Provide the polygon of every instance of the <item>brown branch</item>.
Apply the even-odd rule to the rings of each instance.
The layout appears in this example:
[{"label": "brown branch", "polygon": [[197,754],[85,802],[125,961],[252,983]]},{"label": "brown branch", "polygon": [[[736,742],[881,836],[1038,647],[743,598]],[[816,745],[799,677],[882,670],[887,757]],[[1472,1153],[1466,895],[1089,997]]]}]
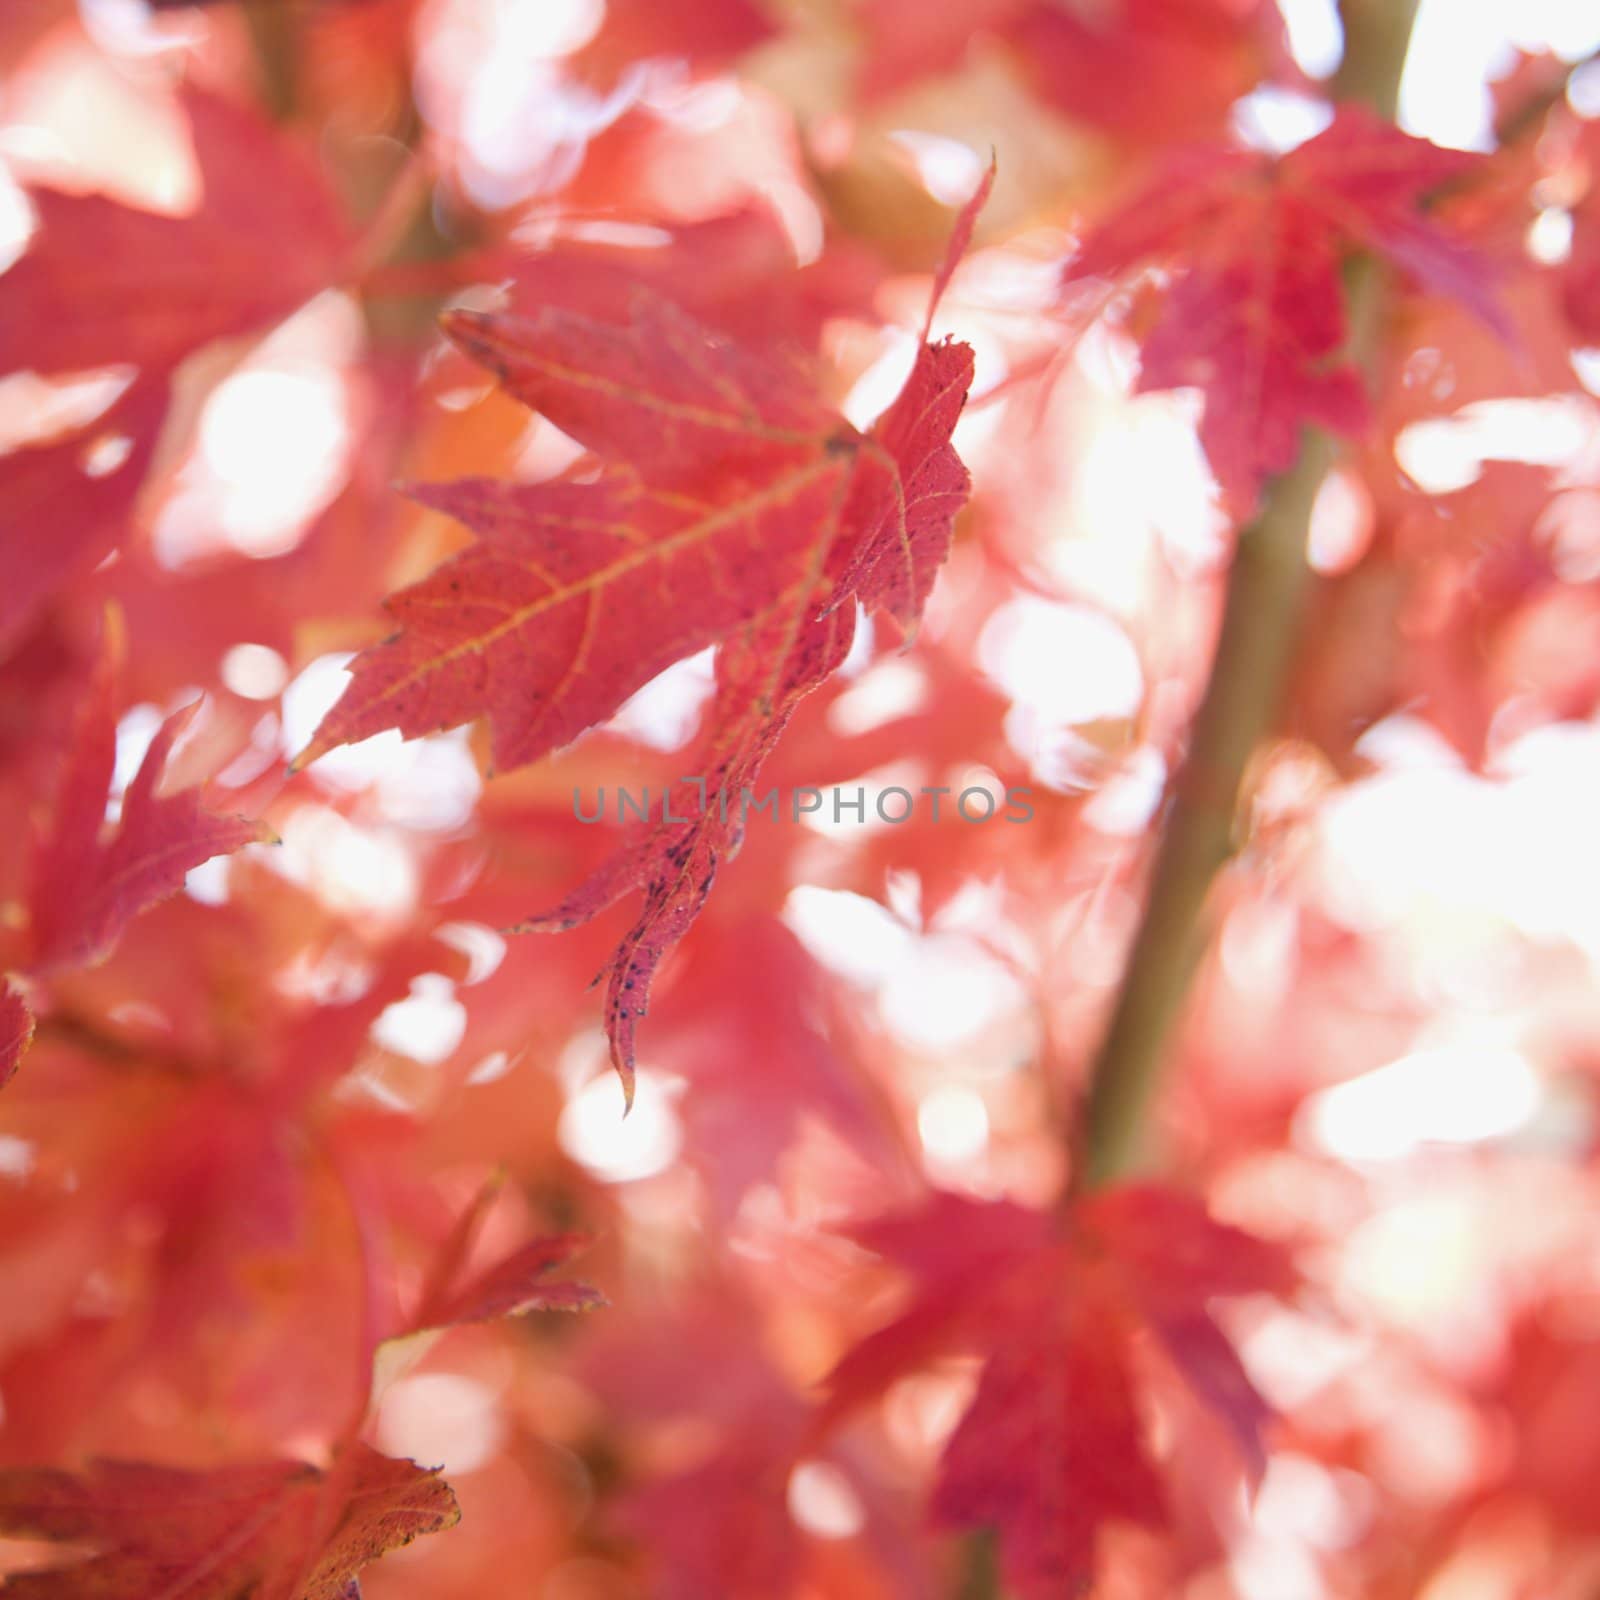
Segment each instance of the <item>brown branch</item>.
[{"label": "brown branch", "polygon": [[[1191,731],[1187,754],[1174,782],[1145,907],[1106,1034],[1092,1067],[1085,1118],[1086,1182],[1104,1184],[1136,1163],[1146,1109],[1206,939],[1203,910],[1214,880],[1235,850],[1235,819],[1247,764],[1278,714],[1294,651],[1309,574],[1306,552],[1313,503],[1337,452],[1334,440],[1319,431],[1307,431],[1296,465],[1269,487],[1261,514],[1241,532],[1227,583],[1224,614],[1209,681]],[[1418,0],[1342,0],[1347,50],[1333,87],[1339,98],[1362,101],[1392,119]],[[1376,321],[1378,277],[1371,261],[1361,261],[1352,274],[1349,294],[1352,353],[1360,360],[1370,345]]]}]

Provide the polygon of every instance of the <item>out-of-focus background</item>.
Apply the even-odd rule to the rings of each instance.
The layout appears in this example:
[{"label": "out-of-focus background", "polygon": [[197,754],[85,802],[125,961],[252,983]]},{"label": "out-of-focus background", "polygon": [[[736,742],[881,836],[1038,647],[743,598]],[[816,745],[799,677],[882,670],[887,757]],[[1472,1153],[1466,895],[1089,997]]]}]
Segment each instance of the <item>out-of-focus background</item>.
[{"label": "out-of-focus background", "polygon": [[[816,1387],[843,1353],[904,1307],[906,1279],[846,1230],[937,1190],[1049,1208],[1068,1176],[1074,1112],[1136,921],[1155,823],[1204,679],[1239,512],[1212,473],[1195,389],[1142,390],[1138,350],[1164,276],[1060,286],[1084,234],[1193,144],[1288,152],[1327,126],[1342,37],[1333,0],[685,0],[313,0],[155,7],[143,0],[6,0],[0,14],[0,492],[0,546],[31,551],[0,615],[0,903],[26,879],[26,840],[110,602],[124,636],[111,814],[167,714],[204,693],[177,760],[219,809],[264,815],[283,841],[206,863],[99,967],[60,979],[0,1121],[0,1462],[9,1467],[108,1454],[191,1463],[316,1449],[357,1382],[341,1341],[361,1281],[394,1327],[451,1223],[495,1169],[509,1174],[482,1248],[571,1227],[599,1236],[573,1271],[606,1289],[609,1310],[455,1330],[381,1387],[368,1434],[384,1452],[444,1466],[465,1520],[371,1567],[364,1592],[383,1597],[950,1594],[962,1557],[924,1518],[927,1483],[977,1383],[973,1359],[940,1358],[824,1439],[807,1431]],[[1102,1593],[1212,1600],[1581,1600],[1600,1588],[1600,985],[1600,9],[1588,0],[1422,0],[1399,94],[1405,131],[1497,163],[1444,208],[1492,256],[1512,340],[1447,301],[1399,286],[1370,382],[1374,425],[1322,489],[1309,538],[1318,587],[1281,731],[1257,756],[1240,855],[1214,886],[1212,937],[1150,1123],[1156,1167],[1228,1220],[1293,1249],[1308,1286],[1294,1301],[1231,1300],[1223,1318],[1278,1425],[1254,1496],[1177,1459],[1173,1526],[1105,1534]],[[666,784],[692,770],[715,684],[709,651],[661,674],[606,725],[544,763],[489,779],[479,732],[368,739],[286,773],[384,625],[380,601],[468,541],[394,485],[482,474],[537,483],[571,468],[581,448],[506,396],[436,332],[441,308],[571,304],[603,318],[643,281],[734,340],[797,365],[856,426],[869,426],[905,380],[945,238],[994,151],[999,177],[932,327],[974,347],[976,385],[954,438],[975,489],[913,648],[868,625],[839,675],[807,702],[767,771],[773,785],[862,788],[867,814],[760,821],[660,981],[627,1118],[588,984],[619,925],[514,939],[496,931],[559,900],[616,838],[574,817],[573,792]],[[877,820],[873,798],[889,786],[1032,791],[1027,823]],[[313,1111],[273,1095],[308,1060],[323,1062]],[[381,1242],[351,1265],[349,1186]],[[1185,1425],[1171,1399],[1151,1402],[1157,1441]]]}]

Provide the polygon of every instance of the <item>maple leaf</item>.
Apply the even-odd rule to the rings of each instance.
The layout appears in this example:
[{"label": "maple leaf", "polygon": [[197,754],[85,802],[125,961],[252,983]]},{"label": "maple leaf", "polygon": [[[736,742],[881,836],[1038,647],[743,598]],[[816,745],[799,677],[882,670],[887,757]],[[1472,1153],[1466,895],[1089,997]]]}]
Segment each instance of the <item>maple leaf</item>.
[{"label": "maple leaf", "polygon": [[590,75],[603,79],[615,78],[628,69],[637,74],[641,63],[650,58],[689,62],[701,70],[713,69],[756,47],[774,33],[773,25],[756,0],[682,0],[668,8],[647,0],[610,0],[605,9],[605,21],[596,38],[576,53],[575,65]]},{"label": "maple leaf", "polygon": [[23,1600],[141,1600],[178,1595],[193,1600],[347,1600],[360,1567],[413,1539],[451,1527],[460,1517],[452,1490],[436,1473],[355,1444],[345,1448],[326,1472],[292,1459],[197,1472],[135,1462],[96,1461],[81,1476],[44,1468],[0,1471],[0,1530],[8,1535],[91,1544],[95,1552],[71,1566],[10,1576],[4,1588]]},{"label": "maple leaf", "polygon": [[[797,707],[848,655],[858,601],[913,627],[945,553],[970,481],[949,440],[972,377],[972,350],[963,344],[923,342],[903,391],[869,434],[860,434],[781,364],[720,341],[660,297],[640,293],[624,329],[556,308],[526,318],[452,312],[445,330],[515,395],[606,462],[598,476],[523,487],[478,479],[417,490],[417,497],[466,521],[481,541],[387,603],[402,630],[355,661],[350,684],[296,764],[390,726],[418,736],[485,713],[498,767],[530,762],[604,719],[663,668],[713,643],[720,644],[702,814],[686,822],[665,821],[549,912],[519,925],[518,931],[558,931],[588,920],[634,888],[644,889],[644,908],[608,965],[605,1012],[613,1059],[631,1103],[634,1031],[658,963],[700,912],[721,861],[737,850],[744,826],[739,803]],[[993,181],[993,166],[959,218],[933,297],[945,286]]]},{"label": "maple leaf", "polygon": [[132,363],[147,377],[168,372],[202,344],[274,323],[337,280],[351,243],[332,193],[299,151],[257,113],[204,91],[186,86],[179,98],[187,115],[203,186],[201,204],[191,216],[165,216],[139,210],[100,195],[77,195],[39,186],[27,190],[39,227],[26,253],[1,277],[9,312],[0,331],[0,370],[74,371]]},{"label": "maple leaf", "polygon": [[996,1526],[1007,1580],[1026,1599],[1079,1592],[1093,1576],[1095,1535],[1108,1518],[1165,1526],[1167,1497],[1139,1415],[1139,1339],[1152,1335],[1201,1402],[1229,1428],[1248,1477],[1257,1481],[1265,1464],[1261,1433],[1270,1416],[1209,1310],[1216,1296],[1289,1292],[1295,1277],[1279,1250],[1210,1218],[1196,1200],[1149,1185],[1129,1185],[1080,1201],[1065,1224],[1015,1205],[936,1194],[918,1211],[853,1229],[853,1237],[917,1276],[918,1290],[906,1312],[845,1355],[829,1379],[823,1419],[830,1422],[939,1355],[975,1349],[986,1355],[976,1394],[942,1456],[932,1504],[936,1518],[950,1527]]},{"label": "maple leaf", "polygon": [[[692,1157],[704,1171],[719,1213],[731,1221],[746,1193],[758,1183],[774,1181],[781,1157],[794,1143],[806,1119],[818,1117],[874,1165],[889,1167],[897,1155],[885,1106],[877,1104],[862,1066],[831,1040],[821,1016],[822,988],[816,966],[796,937],[777,918],[744,918],[703,928],[666,1004],[657,1015],[652,1052],[661,1070],[691,1084],[679,1107]],[[747,1069],[756,1058],[762,1063],[759,1073]]]},{"label": "maple leaf", "polygon": [[579,1311],[606,1304],[603,1294],[577,1282],[545,1282],[547,1273],[588,1249],[593,1240],[581,1233],[542,1236],[519,1247],[494,1264],[462,1279],[466,1264],[485,1219],[503,1187],[503,1175],[497,1175],[484,1184],[458,1220],[434,1264],[412,1324],[413,1330],[438,1329],[540,1310]]},{"label": "maple leaf", "polygon": [[[276,835],[261,822],[206,811],[197,789],[157,794],[172,748],[194,714],[198,702],[168,717],[158,730],[124,795],[118,822],[108,829],[104,818],[116,753],[115,677],[121,649],[119,628],[114,623],[77,715],[47,819],[34,838],[25,926],[27,954],[20,966],[37,977],[93,964],[105,958],[130,920],[182,887],[186,872],[217,855],[231,853],[249,843],[274,841]],[[10,1057],[0,1053],[0,1082],[14,1068],[27,1039],[28,1031],[19,1024],[4,1030],[13,1039]],[[8,986],[4,1003],[9,1017],[25,1002]]]},{"label": "maple leaf", "polygon": [[38,837],[33,854],[30,928],[33,948],[30,970],[43,974],[69,966],[86,966],[104,958],[132,918],[180,888],[188,871],[215,856],[276,838],[260,821],[206,811],[196,788],[165,795],[157,793],[171,750],[198,708],[198,702],[169,716],[160,726],[123,798],[119,821],[108,831],[104,819],[115,754],[114,650],[106,652],[81,709],[57,786],[50,820]]},{"label": "maple leaf", "polygon": [[640,287],[647,287],[706,325],[750,347],[780,350],[787,345],[815,349],[825,322],[833,316],[866,316],[884,268],[866,248],[847,239],[829,242],[821,257],[800,268],[792,240],[770,208],[751,203],[691,222],[653,224],[644,240],[594,239],[578,229],[555,235],[548,247],[531,256],[522,248],[494,263],[507,276],[508,310],[524,314],[549,305],[605,320]]},{"label": "maple leaf", "polygon": [[204,190],[199,208],[191,216],[159,216],[106,198],[35,187],[27,191],[39,225],[27,251],[0,278],[9,311],[0,327],[0,371],[34,370],[48,374],[133,365],[139,372],[134,388],[84,435],[126,440],[125,458],[91,476],[80,440],[55,442],[0,457],[0,493],[17,529],[0,550],[0,645],[68,579],[90,566],[120,541],[167,412],[172,373],[187,356],[213,340],[275,324],[339,278],[351,243],[331,193],[303,156],[254,113],[201,90],[186,88],[179,96],[188,119]]},{"label": "maple leaf", "polygon": [[[84,431],[0,456],[0,504],[5,505],[10,526],[0,549],[0,650],[19,634],[43,603],[68,580],[88,570],[120,540],[152,457],[168,395],[163,383],[138,383]],[[97,471],[96,448],[122,448],[120,459]]]},{"label": "maple leaf", "polygon": [[[955,0],[932,10],[909,0],[861,0],[868,49],[863,65],[863,92],[874,98],[959,67],[976,39],[989,34],[1001,41],[1037,95],[1063,112],[1134,144],[1151,146],[1211,131],[1271,67],[1284,60],[1281,17],[1267,0],[1122,0],[1115,6],[1063,3],[1059,0]],[[1127,93],[1130,83],[1141,86],[1137,95]]]},{"label": "maple leaf", "polygon": [[1482,158],[1438,147],[1404,134],[1363,108],[1347,104],[1322,133],[1279,159],[1230,148],[1193,150],[1173,157],[1156,181],[1092,229],[1063,275],[1068,285],[1085,277],[1114,277],[1139,264],[1170,264],[1178,273],[1143,344],[1140,390],[1194,387],[1205,402],[1200,432],[1219,482],[1242,516],[1254,509],[1263,480],[1293,464],[1306,422],[1351,435],[1365,424],[1368,409],[1360,378],[1341,356],[1346,330],[1340,263],[1349,250],[1362,247],[1381,255],[1427,289],[1459,298],[1498,329],[1506,326],[1488,286],[1488,265],[1473,250],[1422,214],[1419,201],[1432,190],[1475,169]]}]

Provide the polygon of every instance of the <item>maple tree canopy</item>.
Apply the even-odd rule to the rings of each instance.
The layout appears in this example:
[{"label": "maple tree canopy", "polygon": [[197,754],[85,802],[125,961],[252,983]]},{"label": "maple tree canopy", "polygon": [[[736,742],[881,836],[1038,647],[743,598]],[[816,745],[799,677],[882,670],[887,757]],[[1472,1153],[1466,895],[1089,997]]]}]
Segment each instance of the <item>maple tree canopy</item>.
[{"label": "maple tree canopy", "polygon": [[1573,1600],[1600,1587],[1600,1091],[1600,854],[1600,19],[1583,0],[1515,10],[1398,0],[13,0],[0,7],[0,1596],[36,1600],[1463,1600]]}]

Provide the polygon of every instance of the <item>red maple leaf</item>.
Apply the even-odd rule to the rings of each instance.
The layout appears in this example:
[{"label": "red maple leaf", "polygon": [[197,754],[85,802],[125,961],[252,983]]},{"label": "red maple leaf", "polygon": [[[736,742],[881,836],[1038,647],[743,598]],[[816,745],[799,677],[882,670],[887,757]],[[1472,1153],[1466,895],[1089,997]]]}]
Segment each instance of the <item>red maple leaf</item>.
[{"label": "red maple leaf", "polygon": [[0,502],[7,506],[8,530],[0,549],[0,649],[10,645],[42,604],[71,579],[87,571],[121,540],[151,461],[168,396],[165,383],[137,383],[85,430],[0,456]]},{"label": "red maple leaf", "polygon": [[[521,925],[517,931],[569,929],[639,888],[646,904],[607,967],[606,1020],[615,1064],[631,1100],[634,1032],[657,964],[699,914],[719,865],[742,839],[741,801],[801,700],[840,666],[854,637],[856,601],[914,627],[948,545],[969,479],[949,440],[972,377],[972,350],[961,343],[922,344],[902,393],[868,435],[856,431],[783,364],[726,344],[659,297],[639,294],[625,329],[555,308],[527,318],[451,313],[445,329],[513,393],[602,459],[602,470],[529,487],[478,479],[417,489],[417,497],[466,521],[481,541],[387,603],[402,631],[356,659],[350,685],[298,762],[392,726],[412,737],[486,714],[495,763],[502,769],[535,760],[607,717],[657,672],[712,643],[720,645],[701,813],[687,821],[664,820],[552,910]],[[992,182],[993,170],[961,214],[934,296],[947,280]]]},{"label": "red maple leaf", "polygon": [[[103,960],[130,920],[182,887],[186,872],[212,858],[275,837],[261,822],[206,811],[199,789],[158,794],[172,749],[197,707],[192,705],[165,719],[122,799],[118,823],[107,827],[106,810],[116,751],[115,677],[119,648],[114,629],[81,705],[57,782],[48,818],[34,839],[23,938],[24,955],[15,965],[37,978]],[[9,1029],[16,1053],[0,1056],[0,1082],[14,1070],[27,1030]],[[8,1015],[24,1003],[13,989],[3,989]]]},{"label": "red maple leaf", "polygon": [[850,1351],[831,1375],[825,1418],[835,1418],[941,1354],[976,1350],[986,1357],[975,1398],[945,1448],[932,1501],[936,1518],[948,1527],[997,1527],[1007,1580],[1027,1600],[1078,1592],[1093,1576],[1096,1532],[1109,1518],[1162,1526],[1168,1519],[1166,1494],[1137,1403],[1145,1372],[1136,1352],[1151,1337],[1199,1399],[1233,1434],[1246,1474],[1258,1479],[1265,1460],[1260,1434],[1270,1415],[1210,1313],[1216,1296],[1287,1292],[1295,1278],[1280,1251],[1209,1217],[1197,1200],[1152,1186],[1123,1187],[1079,1202],[1064,1223],[1006,1202],[986,1203],[937,1194],[920,1211],[857,1228],[854,1237],[916,1276],[919,1288],[906,1312]]},{"label": "red maple leaf", "polygon": [[[205,92],[187,87],[182,93],[203,185],[201,204],[191,216],[159,216],[95,194],[72,194],[41,186],[27,190],[39,225],[26,253],[0,277],[8,309],[0,328],[0,371],[34,370],[48,375],[127,365],[138,368],[139,382],[123,400],[76,438],[0,457],[0,493],[15,518],[16,532],[0,544],[0,642],[66,581],[106,554],[121,537],[166,415],[171,375],[185,358],[211,341],[274,325],[340,277],[352,245],[333,194],[301,152],[255,113]],[[98,476],[86,476],[85,453],[101,437],[127,440],[126,457]]]},{"label": "red maple leaf", "polygon": [[159,728],[123,798],[118,822],[107,830],[104,814],[117,742],[110,655],[104,659],[79,714],[71,746],[58,783],[51,819],[38,838],[33,857],[30,927],[33,951],[29,969],[39,973],[92,964],[105,956],[132,918],[180,888],[187,872],[208,859],[275,837],[260,821],[206,811],[198,789],[158,794],[172,748],[193,716],[199,702],[169,716]]},{"label": "red maple leaf", "polygon": [[35,187],[27,192],[38,217],[38,231],[25,254],[3,276],[9,312],[0,331],[0,370],[77,371],[129,363],[147,376],[168,373],[187,355],[209,341],[276,323],[338,278],[352,243],[332,193],[302,153],[258,114],[191,86],[181,93],[203,185],[201,204],[191,216],[168,216],[142,211],[107,198]]},{"label": "red maple leaf", "polygon": [[956,0],[932,9],[908,0],[861,0],[867,45],[861,87],[868,96],[882,95],[958,67],[976,40],[990,34],[1003,43],[1036,93],[1070,117],[1090,123],[1134,144],[1151,145],[1211,130],[1267,70],[1285,59],[1281,17],[1265,0],[1121,0],[1115,5],[1064,3],[1060,0]]},{"label": "red maple leaf", "polygon": [[1200,434],[1220,484],[1242,515],[1254,509],[1263,479],[1287,469],[1297,455],[1301,430],[1309,421],[1346,434],[1358,432],[1368,416],[1360,377],[1342,358],[1346,330],[1341,265],[1348,252],[1361,247],[1379,254],[1428,289],[1460,298],[1498,327],[1504,324],[1489,288],[1487,262],[1422,213],[1420,202],[1431,190],[1472,170],[1482,158],[1438,147],[1403,134],[1361,107],[1350,104],[1321,134],[1279,159],[1231,148],[1196,149],[1175,157],[1149,186],[1093,228],[1064,273],[1067,284],[1088,277],[1113,277],[1139,265],[1163,265],[1177,274],[1142,345],[1141,390],[1195,387],[1205,399]]},{"label": "red maple leaf", "polygon": [[485,1183],[456,1223],[435,1262],[411,1325],[415,1329],[437,1329],[539,1310],[583,1311],[605,1304],[604,1295],[586,1285],[568,1281],[546,1282],[546,1274],[587,1249],[592,1241],[587,1235],[572,1233],[540,1237],[522,1245],[492,1265],[469,1275],[465,1270],[479,1232],[502,1187],[504,1179],[498,1176]]},{"label": "red maple leaf", "polygon": [[[693,1160],[702,1168],[719,1213],[731,1220],[748,1190],[777,1176],[780,1160],[810,1118],[818,1118],[866,1158],[890,1168],[898,1155],[889,1115],[858,1061],[829,1036],[818,969],[797,938],[776,918],[741,917],[703,927],[656,1018],[651,1054],[664,1074],[681,1077],[692,1087],[679,1106]],[[759,1071],[747,1070],[754,1059],[762,1063]]]},{"label": "red maple leaf", "polygon": [[453,1525],[460,1517],[450,1487],[433,1472],[355,1444],[345,1448],[326,1472],[292,1459],[194,1472],[137,1462],[97,1461],[80,1476],[45,1468],[0,1471],[0,1530],[9,1535],[93,1545],[94,1553],[69,1566],[7,1577],[4,1588],[23,1600],[148,1600],[163,1594],[201,1600],[349,1600],[358,1569],[388,1551]]}]

